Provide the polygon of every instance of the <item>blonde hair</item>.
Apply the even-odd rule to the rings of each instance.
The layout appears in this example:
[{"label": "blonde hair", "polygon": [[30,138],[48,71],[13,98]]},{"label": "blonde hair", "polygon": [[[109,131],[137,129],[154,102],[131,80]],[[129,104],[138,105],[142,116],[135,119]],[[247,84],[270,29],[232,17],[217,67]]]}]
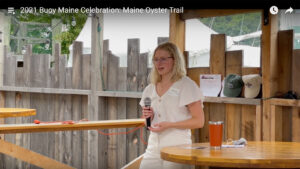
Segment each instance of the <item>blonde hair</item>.
[{"label": "blonde hair", "polygon": [[[167,43],[163,43],[157,46],[152,57],[152,61],[153,60],[155,55],[158,50],[164,50],[168,52],[174,59],[174,63],[172,72],[171,81],[174,82],[175,82],[180,79],[184,76],[186,75],[185,62],[184,58],[178,47],[174,44],[170,42],[165,42]],[[156,69],[154,65],[153,66],[150,75],[150,82],[154,84],[156,84],[161,81],[161,77]]]}]

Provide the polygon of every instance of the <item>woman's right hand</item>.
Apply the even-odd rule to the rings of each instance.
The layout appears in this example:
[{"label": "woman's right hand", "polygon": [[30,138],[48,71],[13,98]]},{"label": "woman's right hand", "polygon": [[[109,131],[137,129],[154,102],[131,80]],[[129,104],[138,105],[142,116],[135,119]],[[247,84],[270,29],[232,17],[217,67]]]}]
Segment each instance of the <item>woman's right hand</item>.
[{"label": "woman's right hand", "polygon": [[149,107],[141,107],[143,108],[142,111],[143,114],[143,118],[147,118],[150,117],[151,119],[152,120],[153,120],[154,114],[152,107],[151,106],[149,110]]}]

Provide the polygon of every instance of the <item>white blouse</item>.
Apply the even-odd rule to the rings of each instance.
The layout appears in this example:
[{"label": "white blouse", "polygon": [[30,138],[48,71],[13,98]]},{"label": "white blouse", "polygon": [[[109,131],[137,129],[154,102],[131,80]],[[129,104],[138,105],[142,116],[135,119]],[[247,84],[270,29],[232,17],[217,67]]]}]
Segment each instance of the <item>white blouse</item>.
[{"label": "white blouse", "polygon": [[151,106],[154,111],[154,118],[151,124],[152,126],[157,123],[165,121],[173,122],[182,121],[191,118],[191,116],[188,110],[187,105],[199,100],[203,103],[204,98],[202,93],[200,89],[196,83],[188,77],[184,76],[179,80],[172,84],[172,85],[161,97],[157,94],[156,90],[156,86],[154,84],[150,84],[144,89],[140,103],[141,106],[144,106],[144,99],[148,96],[151,100]]}]

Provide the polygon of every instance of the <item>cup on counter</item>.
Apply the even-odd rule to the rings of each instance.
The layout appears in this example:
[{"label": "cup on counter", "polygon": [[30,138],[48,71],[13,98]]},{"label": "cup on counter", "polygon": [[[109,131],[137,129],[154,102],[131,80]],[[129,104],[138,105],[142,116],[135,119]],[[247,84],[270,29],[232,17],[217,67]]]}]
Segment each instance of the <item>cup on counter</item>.
[{"label": "cup on counter", "polygon": [[223,121],[209,121],[209,136],[210,148],[214,150],[220,150],[222,145],[223,133]]}]

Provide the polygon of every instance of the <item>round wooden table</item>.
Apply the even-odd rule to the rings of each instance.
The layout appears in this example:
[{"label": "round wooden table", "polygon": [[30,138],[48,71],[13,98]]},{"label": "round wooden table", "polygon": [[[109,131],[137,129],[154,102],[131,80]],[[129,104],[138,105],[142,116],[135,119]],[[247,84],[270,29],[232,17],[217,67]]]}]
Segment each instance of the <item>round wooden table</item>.
[{"label": "round wooden table", "polygon": [[0,108],[0,118],[14,117],[31,116],[36,115],[36,110],[34,109],[17,108]]},{"label": "round wooden table", "polygon": [[183,145],[166,147],[161,150],[161,158],[165,160],[180,163],[195,165],[210,166],[216,167],[251,168],[300,168],[300,143],[294,142],[249,142],[246,146],[242,148],[223,148],[220,150],[210,150],[209,143],[197,143],[190,145]]}]

